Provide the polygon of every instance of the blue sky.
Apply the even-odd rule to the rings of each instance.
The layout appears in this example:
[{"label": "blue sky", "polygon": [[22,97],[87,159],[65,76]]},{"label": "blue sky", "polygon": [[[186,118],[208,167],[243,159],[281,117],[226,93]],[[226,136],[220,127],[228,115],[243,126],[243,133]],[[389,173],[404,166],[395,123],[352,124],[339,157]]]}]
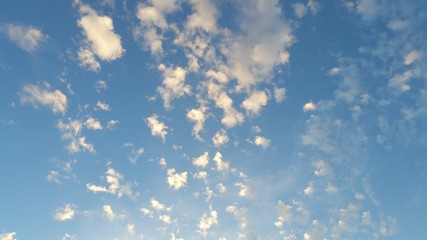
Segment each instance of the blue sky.
[{"label": "blue sky", "polygon": [[82,239],[219,239],[273,239],[296,240],[339,239],[423,239],[427,232],[422,226],[427,220],[427,173],[427,81],[426,40],[427,6],[424,1],[341,0],[335,1],[176,0],[121,1],[117,0],[81,1],[2,1],[0,11],[0,240],[27,239],[69,240]]}]

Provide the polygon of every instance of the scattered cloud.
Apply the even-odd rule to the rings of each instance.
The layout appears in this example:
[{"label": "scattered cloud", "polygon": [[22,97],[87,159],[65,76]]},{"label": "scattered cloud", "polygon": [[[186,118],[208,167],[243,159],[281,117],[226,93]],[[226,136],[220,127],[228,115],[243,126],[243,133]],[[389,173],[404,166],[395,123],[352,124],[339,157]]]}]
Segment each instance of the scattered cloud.
[{"label": "scattered cloud", "polygon": [[211,210],[208,216],[205,212],[203,215],[200,219],[199,222],[198,226],[199,230],[198,231],[200,235],[204,238],[205,238],[208,236],[208,232],[210,228],[214,225],[218,225],[218,215],[216,211],[213,210]]},{"label": "scattered cloud", "polygon": [[53,113],[58,113],[65,114],[67,109],[67,97],[59,90],[51,90],[50,84],[46,82],[43,82],[36,85],[31,84],[27,84],[22,88],[22,92],[20,94],[20,100],[21,104],[30,104],[37,108],[37,107],[41,105],[50,108]]},{"label": "scattered cloud", "polygon": [[307,102],[303,107],[303,111],[306,112],[313,111],[317,109],[317,108],[316,104],[310,101],[311,102]]},{"label": "scattered cloud", "polygon": [[129,197],[133,197],[134,195],[131,188],[132,186],[130,183],[122,184],[122,182],[124,178],[121,174],[112,168],[109,168],[106,173],[106,182],[108,183],[108,187],[93,185],[95,184],[86,184],[86,188],[90,191],[96,193],[100,192],[107,193],[114,195],[117,195],[118,199],[125,195]]},{"label": "scattered cloud", "polygon": [[229,169],[229,164],[228,162],[224,162],[222,159],[222,154],[219,152],[217,152],[214,157],[213,160],[216,164],[216,167],[217,171],[228,171]]},{"label": "scattered cloud", "polygon": [[184,187],[187,183],[187,172],[176,173],[176,170],[172,168],[167,170],[167,182],[169,186],[175,190],[178,190]]},{"label": "scattered cloud", "polygon": [[261,136],[256,136],[253,142],[254,145],[255,143],[255,145],[260,147],[264,149],[268,148],[270,146],[271,140],[265,137]]},{"label": "scattered cloud", "polygon": [[172,107],[171,102],[173,99],[182,97],[186,95],[191,94],[191,89],[190,85],[185,85],[185,80],[187,72],[184,68],[180,67],[172,68],[174,67],[167,67],[163,64],[160,64],[158,69],[163,72],[164,80],[163,78],[162,86],[159,86],[157,90],[161,96],[164,102],[165,109],[170,110]]},{"label": "scattered cloud", "polygon": [[67,204],[63,207],[57,208],[55,212],[54,219],[57,221],[63,222],[65,221],[72,220],[74,217],[76,213],[75,207],[71,204]]},{"label": "scattered cloud", "polygon": [[10,232],[8,233],[4,233],[0,234],[0,240],[15,240],[15,238],[16,232]]},{"label": "scattered cloud", "polygon": [[38,49],[41,43],[45,42],[49,37],[39,29],[33,26],[28,25],[14,24],[4,24],[0,26],[0,31],[7,36],[10,41],[14,43],[20,48],[28,52],[32,52]]},{"label": "scattered cloud", "polygon": [[204,152],[201,156],[198,157],[193,160],[193,165],[197,167],[203,168],[207,167],[207,166],[209,162],[209,156],[208,152]]},{"label": "scattered cloud", "polygon": [[167,133],[168,133],[167,131],[168,127],[163,123],[157,120],[158,116],[157,115],[153,115],[145,119],[145,121],[151,130],[151,134],[154,136],[158,136],[162,138],[163,142],[165,142]]},{"label": "scattered cloud", "polygon": [[261,108],[267,104],[268,98],[267,94],[263,91],[257,91],[253,93],[242,102],[242,106],[246,111],[249,116],[255,116],[259,114],[261,110]]},{"label": "scattered cloud", "polygon": [[103,207],[103,211],[105,215],[108,219],[109,221],[113,221],[114,220],[116,216],[113,211],[110,205],[104,205]]},{"label": "scattered cloud", "polygon": [[203,129],[204,127],[204,123],[207,117],[205,111],[206,113],[207,108],[202,105],[202,106],[199,107],[199,109],[192,109],[187,112],[187,115],[186,115],[189,120],[195,123],[195,124],[192,130],[193,134],[196,138],[197,140],[201,140],[200,133]]},{"label": "scattered cloud", "polygon": [[96,110],[111,111],[111,110],[110,106],[106,103],[105,102],[97,101],[96,106],[94,109]]},{"label": "scattered cloud", "polygon": [[227,143],[229,140],[227,133],[225,129],[220,129],[222,130],[217,131],[215,135],[212,138],[213,144],[214,142],[215,147],[219,147]]}]

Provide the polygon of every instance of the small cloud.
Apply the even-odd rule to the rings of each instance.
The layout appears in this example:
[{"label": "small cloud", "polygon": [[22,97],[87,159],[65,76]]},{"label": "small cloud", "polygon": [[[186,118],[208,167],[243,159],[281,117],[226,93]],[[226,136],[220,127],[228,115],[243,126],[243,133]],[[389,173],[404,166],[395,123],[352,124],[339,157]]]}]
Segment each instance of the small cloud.
[{"label": "small cloud", "polygon": [[306,6],[303,4],[299,2],[296,3],[292,5],[292,6],[294,10],[294,13],[297,18],[301,18],[305,16],[307,12],[307,6]]},{"label": "small cloud", "polygon": [[228,162],[224,162],[222,159],[222,154],[219,152],[217,152],[214,157],[213,160],[216,163],[217,171],[228,171],[229,169],[229,164]]},{"label": "small cloud", "polygon": [[158,116],[157,115],[153,115],[145,119],[145,121],[150,129],[151,129],[151,134],[154,136],[158,136],[162,138],[163,142],[165,142],[166,136],[168,132],[166,131],[168,128],[165,124],[157,120]]},{"label": "small cloud", "polygon": [[185,84],[186,75],[187,73],[186,69],[179,67],[174,68],[172,67],[167,67],[161,63],[158,67],[159,70],[163,72],[163,76],[164,78],[161,86],[158,87],[157,90],[161,96],[164,102],[165,109],[169,110],[172,108],[171,101],[176,98],[179,98],[191,94],[191,87]]},{"label": "small cloud", "polygon": [[94,109],[97,110],[109,111],[111,110],[110,106],[106,103],[105,102],[97,101],[96,106]]},{"label": "small cloud", "polygon": [[120,122],[118,120],[111,120],[107,123],[107,127],[108,129],[112,129]]},{"label": "small cloud", "polygon": [[215,147],[219,147],[227,143],[229,140],[226,130],[222,129],[218,131],[217,131],[215,135],[212,138],[213,144],[214,142]]},{"label": "small cloud", "polygon": [[200,133],[202,131],[204,127],[204,123],[206,119],[206,116],[205,112],[207,108],[201,105],[199,109],[192,109],[188,111],[186,117],[191,121],[195,123],[195,124],[192,130],[193,134],[196,138],[197,140],[201,140]]},{"label": "small cloud", "polygon": [[406,65],[410,65],[421,57],[421,52],[414,50],[410,52],[404,57],[404,64]]},{"label": "small cloud", "polygon": [[98,92],[102,92],[100,91],[107,89],[107,84],[106,82],[102,80],[98,80],[96,83],[95,88],[96,86],[96,91]]},{"label": "small cloud", "polygon": [[271,142],[271,140],[262,136],[256,136],[253,142],[253,144],[255,144],[257,146],[261,147],[265,149],[269,147]]},{"label": "small cloud", "polygon": [[246,111],[249,116],[254,116],[258,115],[261,110],[263,106],[267,105],[268,98],[267,94],[263,91],[256,91],[253,93],[242,102],[242,106]]},{"label": "small cloud", "polygon": [[61,222],[71,220],[73,219],[76,213],[73,205],[69,204],[67,204],[63,207],[59,208],[56,209],[54,217],[55,219],[56,220]]},{"label": "small cloud", "polygon": [[275,100],[277,103],[281,103],[285,98],[286,94],[286,89],[284,88],[279,88],[275,87],[274,90],[274,96]]},{"label": "small cloud", "polygon": [[316,104],[310,101],[311,102],[306,103],[303,107],[303,111],[306,112],[313,111],[317,109],[317,108]]},{"label": "small cloud", "polygon": [[28,52],[32,52],[36,50],[40,45],[40,44],[48,39],[48,36],[44,34],[38,29],[32,26],[28,26],[16,24],[5,24],[0,26],[0,31],[4,33],[8,38],[12,42],[22,49]]},{"label": "small cloud", "polygon": [[335,67],[331,68],[328,72],[328,75],[332,75],[330,76],[336,75],[341,72],[341,69],[337,67]]},{"label": "small cloud", "polygon": [[178,190],[184,187],[187,183],[187,172],[175,173],[175,169],[172,168],[167,170],[167,182],[171,188],[172,187],[174,190]]},{"label": "small cloud", "polygon": [[91,117],[90,117],[85,121],[84,125],[87,126],[85,127],[91,130],[102,130],[103,128],[103,127],[99,120],[95,119]]},{"label": "small cloud", "polygon": [[57,90],[51,90],[51,86],[46,82],[41,83],[36,85],[30,84],[26,84],[23,88],[20,94],[20,100],[21,104],[30,104],[37,108],[37,107],[41,105],[50,108],[53,113],[58,113],[65,114],[67,109],[67,98],[61,91]]},{"label": "small cloud", "polygon": [[193,165],[197,167],[205,168],[208,165],[209,161],[209,156],[208,152],[204,152],[201,156],[198,157],[193,160]]},{"label": "small cloud", "polygon": [[104,213],[108,219],[109,221],[113,221],[115,219],[115,215],[110,205],[104,205],[103,208]]},{"label": "small cloud", "polygon": [[312,182],[309,182],[308,186],[304,189],[304,194],[308,196],[309,196],[313,195],[314,191],[314,187]]}]

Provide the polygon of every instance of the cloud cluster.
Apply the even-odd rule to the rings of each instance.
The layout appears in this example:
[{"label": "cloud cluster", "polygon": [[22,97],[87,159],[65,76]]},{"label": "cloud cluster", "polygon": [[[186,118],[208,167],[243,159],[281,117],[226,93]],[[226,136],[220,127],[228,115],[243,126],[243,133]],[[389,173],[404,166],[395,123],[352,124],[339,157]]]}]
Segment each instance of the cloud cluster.
[{"label": "cloud cluster", "polygon": [[58,113],[65,114],[67,110],[67,104],[68,106],[67,97],[59,90],[51,90],[51,86],[47,82],[43,82],[36,85],[30,84],[25,84],[20,95],[20,102],[23,104],[30,104],[37,108],[40,105],[50,108],[53,113]]},{"label": "cloud cluster", "polygon": [[0,26],[0,31],[4,33],[9,39],[19,47],[24,50],[28,52],[32,52],[38,49],[41,43],[45,42],[49,37],[39,29],[33,26],[22,25],[18,24],[4,24]]}]

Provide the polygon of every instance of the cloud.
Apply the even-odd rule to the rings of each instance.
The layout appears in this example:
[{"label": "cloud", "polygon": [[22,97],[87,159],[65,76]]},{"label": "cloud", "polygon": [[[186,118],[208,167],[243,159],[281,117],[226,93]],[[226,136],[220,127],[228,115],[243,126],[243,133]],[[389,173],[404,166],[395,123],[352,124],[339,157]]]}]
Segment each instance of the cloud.
[{"label": "cloud", "polygon": [[165,224],[169,225],[171,223],[171,219],[169,215],[159,215],[159,220],[163,222]]},{"label": "cloud", "polygon": [[106,103],[105,102],[97,101],[95,110],[100,110],[98,109],[105,111],[109,111],[111,110],[110,106]]},{"label": "cloud", "polygon": [[61,222],[71,220],[73,219],[76,213],[74,208],[73,205],[69,204],[67,204],[63,207],[59,208],[57,208],[55,212],[54,219]]},{"label": "cloud", "polygon": [[422,57],[422,53],[419,51],[414,50],[410,52],[406,55],[405,54],[404,60],[404,64],[406,65],[410,65],[416,61],[421,57]]},{"label": "cloud", "polygon": [[84,67],[94,72],[98,72],[101,68],[101,64],[96,60],[95,55],[90,49],[84,47],[80,47],[78,53],[78,58],[80,61],[79,65],[82,67]]},{"label": "cloud", "polygon": [[50,108],[53,113],[58,113],[65,114],[67,109],[67,97],[61,91],[57,90],[51,90],[51,86],[47,82],[43,82],[36,85],[30,84],[25,84],[20,95],[20,100],[21,104],[30,104],[37,108],[40,105]]},{"label": "cloud", "polygon": [[268,148],[270,146],[271,140],[265,137],[261,136],[256,136],[253,143],[254,144],[257,146],[262,147],[264,149]]},{"label": "cloud", "polygon": [[85,127],[91,130],[102,130],[103,128],[103,127],[99,120],[95,119],[91,117],[90,117],[85,121],[84,125],[87,126]]},{"label": "cloud", "polygon": [[144,152],[145,151],[143,147],[140,147],[135,149],[135,147],[133,143],[128,142],[123,145],[123,147],[130,149],[130,153],[128,153],[128,159],[132,164],[136,164],[139,158]]},{"label": "cloud", "polygon": [[216,164],[216,167],[217,171],[228,171],[229,169],[229,164],[228,162],[224,162],[222,159],[222,154],[219,152],[217,152],[214,157],[213,160]]},{"label": "cloud", "polygon": [[150,129],[151,129],[151,134],[154,136],[158,136],[162,138],[163,142],[165,142],[166,138],[166,136],[168,132],[166,131],[168,128],[165,124],[157,120],[158,116],[157,115],[153,115],[145,119],[145,121]]},{"label": "cloud", "polygon": [[215,135],[212,138],[213,144],[214,142],[215,147],[219,147],[227,143],[229,140],[227,133],[225,129],[220,129],[222,130],[217,131]]},{"label": "cloud", "polygon": [[314,185],[313,187],[313,182],[309,182],[308,186],[304,189],[304,194],[308,196],[314,195],[313,194],[315,190]]},{"label": "cloud", "polygon": [[15,240],[15,238],[16,232],[10,232],[8,233],[4,233],[0,234],[0,240]]},{"label": "cloud", "polygon": [[233,100],[228,96],[226,92],[222,90],[220,86],[212,82],[211,82],[207,84],[208,93],[208,97],[214,101],[216,106],[217,107],[223,109],[224,113],[224,115],[222,119],[221,118],[221,123],[227,127],[227,128],[231,128],[239,124],[243,123],[244,118],[242,113],[238,112],[232,105],[233,104]]},{"label": "cloud", "polygon": [[102,80],[98,80],[96,83],[95,88],[96,86],[96,91],[98,92],[102,92],[100,91],[107,89],[107,84],[106,82]]},{"label": "cloud", "polygon": [[133,236],[134,234],[135,236],[135,225],[133,224],[127,224],[126,228],[129,235]]},{"label": "cloud", "polygon": [[208,165],[209,161],[209,156],[208,152],[204,152],[201,156],[198,157],[193,160],[193,165],[197,167],[204,168]]},{"label": "cloud", "polygon": [[206,238],[208,234],[209,229],[214,225],[217,225],[218,223],[218,215],[216,211],[212,210],[212,212],[211,210],[208,216],[205,212],[203,215],[200,219],[199,221],[198,228],[199,228],[198,231],[200,235],[204,238]]},{"label": "cloud", "polygon": [[167,170],[167,182],[171,188],[172,187],[174,190],[178,190],[184,187],[187,183],[187,172],[175,173],[175,169],[172,168]]},{"label": "cloud", "polygon": [[234,185],[240,188],[239,193],[238,192],[239,197],[250,198],[252,198],[255,194],[253,190],[249,185],[239,182],[238,182]]},{"label": "cloud", "polygon": [[276,208],[277,208],[277,215],[278,215],[277,219],[274,223],[275,226],[279,228],[281,228],[285,223],[289,224],[291,223],[293,219],[292,206],[288,205],[287,205],[283,202],[279,200],[279,201]]},{"label": "cloud", "polygon": [[191,87],[185,84],[185,80],[187,72],[184,68],[178,67],[174,68],[169,66],[169,68],[162,64],[160,64],[158,69],[163,72],[163,76],[164,78],[161,86],[158,87],[157,90],[161,96],[164,102],[164,107],[168,110],[172,108],[171,103],[173,99],[182,97],[185,95],[191,94]]},{"label": "cloud", "polygon": [[121,57],[125,52],[121,45],[121,37],[114,32],[113,20],[107,16],[101,16],[96,13],[90,6],[79,2],[79,11],[82,16],[78,21],[77,24],[82,29],[87,41],[91,51],[97,55],[101,60],[106,61],[112,61],[117,59]]},{"label": "cloud", "polygon": [[297,18],[301,18],[305,16],[307,12],[307,7],[303,4],[299,2],[295,3],[292,6],[294,10],[294,13]]},{"label": "cloud", "polygon": [[311,102],[307,102],[303,107],[303,111],[306,112],[313,111],[317,109],[317,108],[316,104],[310,101]]},{"label": "cloud", "polygon": [[209,0],[202,1],[196,0],[189,0],[192,5],[193,12],[188,18],[186,25],[187,28],[193,30],[199,28],[209,33],[213,33],[217,31],[216,23],[218,12],[214,4]]},{"label": "cloud", "polygon": [[32,26],[28,26],[16,24],[4,24],[0,26],[0,31],[8,37],[8,39],[22,49],[28,52],[32,52],[38,49],[41,43],[47,40],[48,36],[44,34],[38,29]]},{"label": "cloud", "polygon": [[90,191],[96,193],[100,192],[107,193],[114,195],[117,195],[118,199],[125,195],[129,197],[133,197],[134,195],[132,191],[130,183],[122,184],[122,182],[124,178],[121,174],[112,168],[109,168],[106,173],[105,176],[106,180],[108,184],[108,187],[93,185],[95,184],[86,184],[86,188]]},{"label": "cloud", "polygon": [[275,100],[277,103],[281,103],[285,98],[286,94],[286,89],[284,88],[279,88],[275,87],[274,90],[274,96]]},{"label": "cloud", "polygon": [[204,123],[207,117],[205,113],[207,109],[206,107],[202,106],[200,106],[199,109],[192,109],[188,111],[186,117],[191,121],[195,123],[195,124],[192,130],[193,134],[196,138],[197,140],[201,140],[200,133],[203,129],[204,127]]},{"label": "cloud", "polygon": [[262,107],[266,105],[268,100],[267,94],[263,91],[255,91],[242,102],[242,106],[246,111],[249,116],[254,116],[258,115]]},{"label": "cloud", "polygon": [[85,124],[80,120],[76,120],[68,119],[68,122],[64,122],[63,120],[59,120],[57,125],[58,129],[62,131],[63,132],[62,137],[63,139],[67,139],[71,140],[67,147],[68,151],[72,153],[76,153],[80,151],[80,150],[87,151],[91,152],[91,153],[95,152],[94,146],[93,145],[86,142],[86,137],[82,136],[82,130],[84,126],[88,127],[90,130],[92,126],[93,127],[96,127],[96,123],[94,126],[90,125],[92,121],[88,121],[90,122],[89,127]]},{"label": "cloud", "polygon": [[103,208],[104,213],[108,219],[109,221],[113,221],[115,219],[115,215],[110,205],[104,205]]},{"label": "cloud", "polygon": [[76,236],[72,234],[67,233],[66,232],[62,238],[62,240],[77,240]]},{"label": "cloud", "polygon": [[157,200],[155,198],[151,198],[150,200],[150,204],[152,208],[158,211],[168,211],[168,213],[171,209],[166,207],[165,205],[161,203]]},{"label": "cloud", "polygon": [[315,175],[318,176],[327,177],[331,177],[333,174],[331,167],[324,161],[322,160],[318,160],[314,162],[313,161],[313,166],[316,168],[314,172]]}]

